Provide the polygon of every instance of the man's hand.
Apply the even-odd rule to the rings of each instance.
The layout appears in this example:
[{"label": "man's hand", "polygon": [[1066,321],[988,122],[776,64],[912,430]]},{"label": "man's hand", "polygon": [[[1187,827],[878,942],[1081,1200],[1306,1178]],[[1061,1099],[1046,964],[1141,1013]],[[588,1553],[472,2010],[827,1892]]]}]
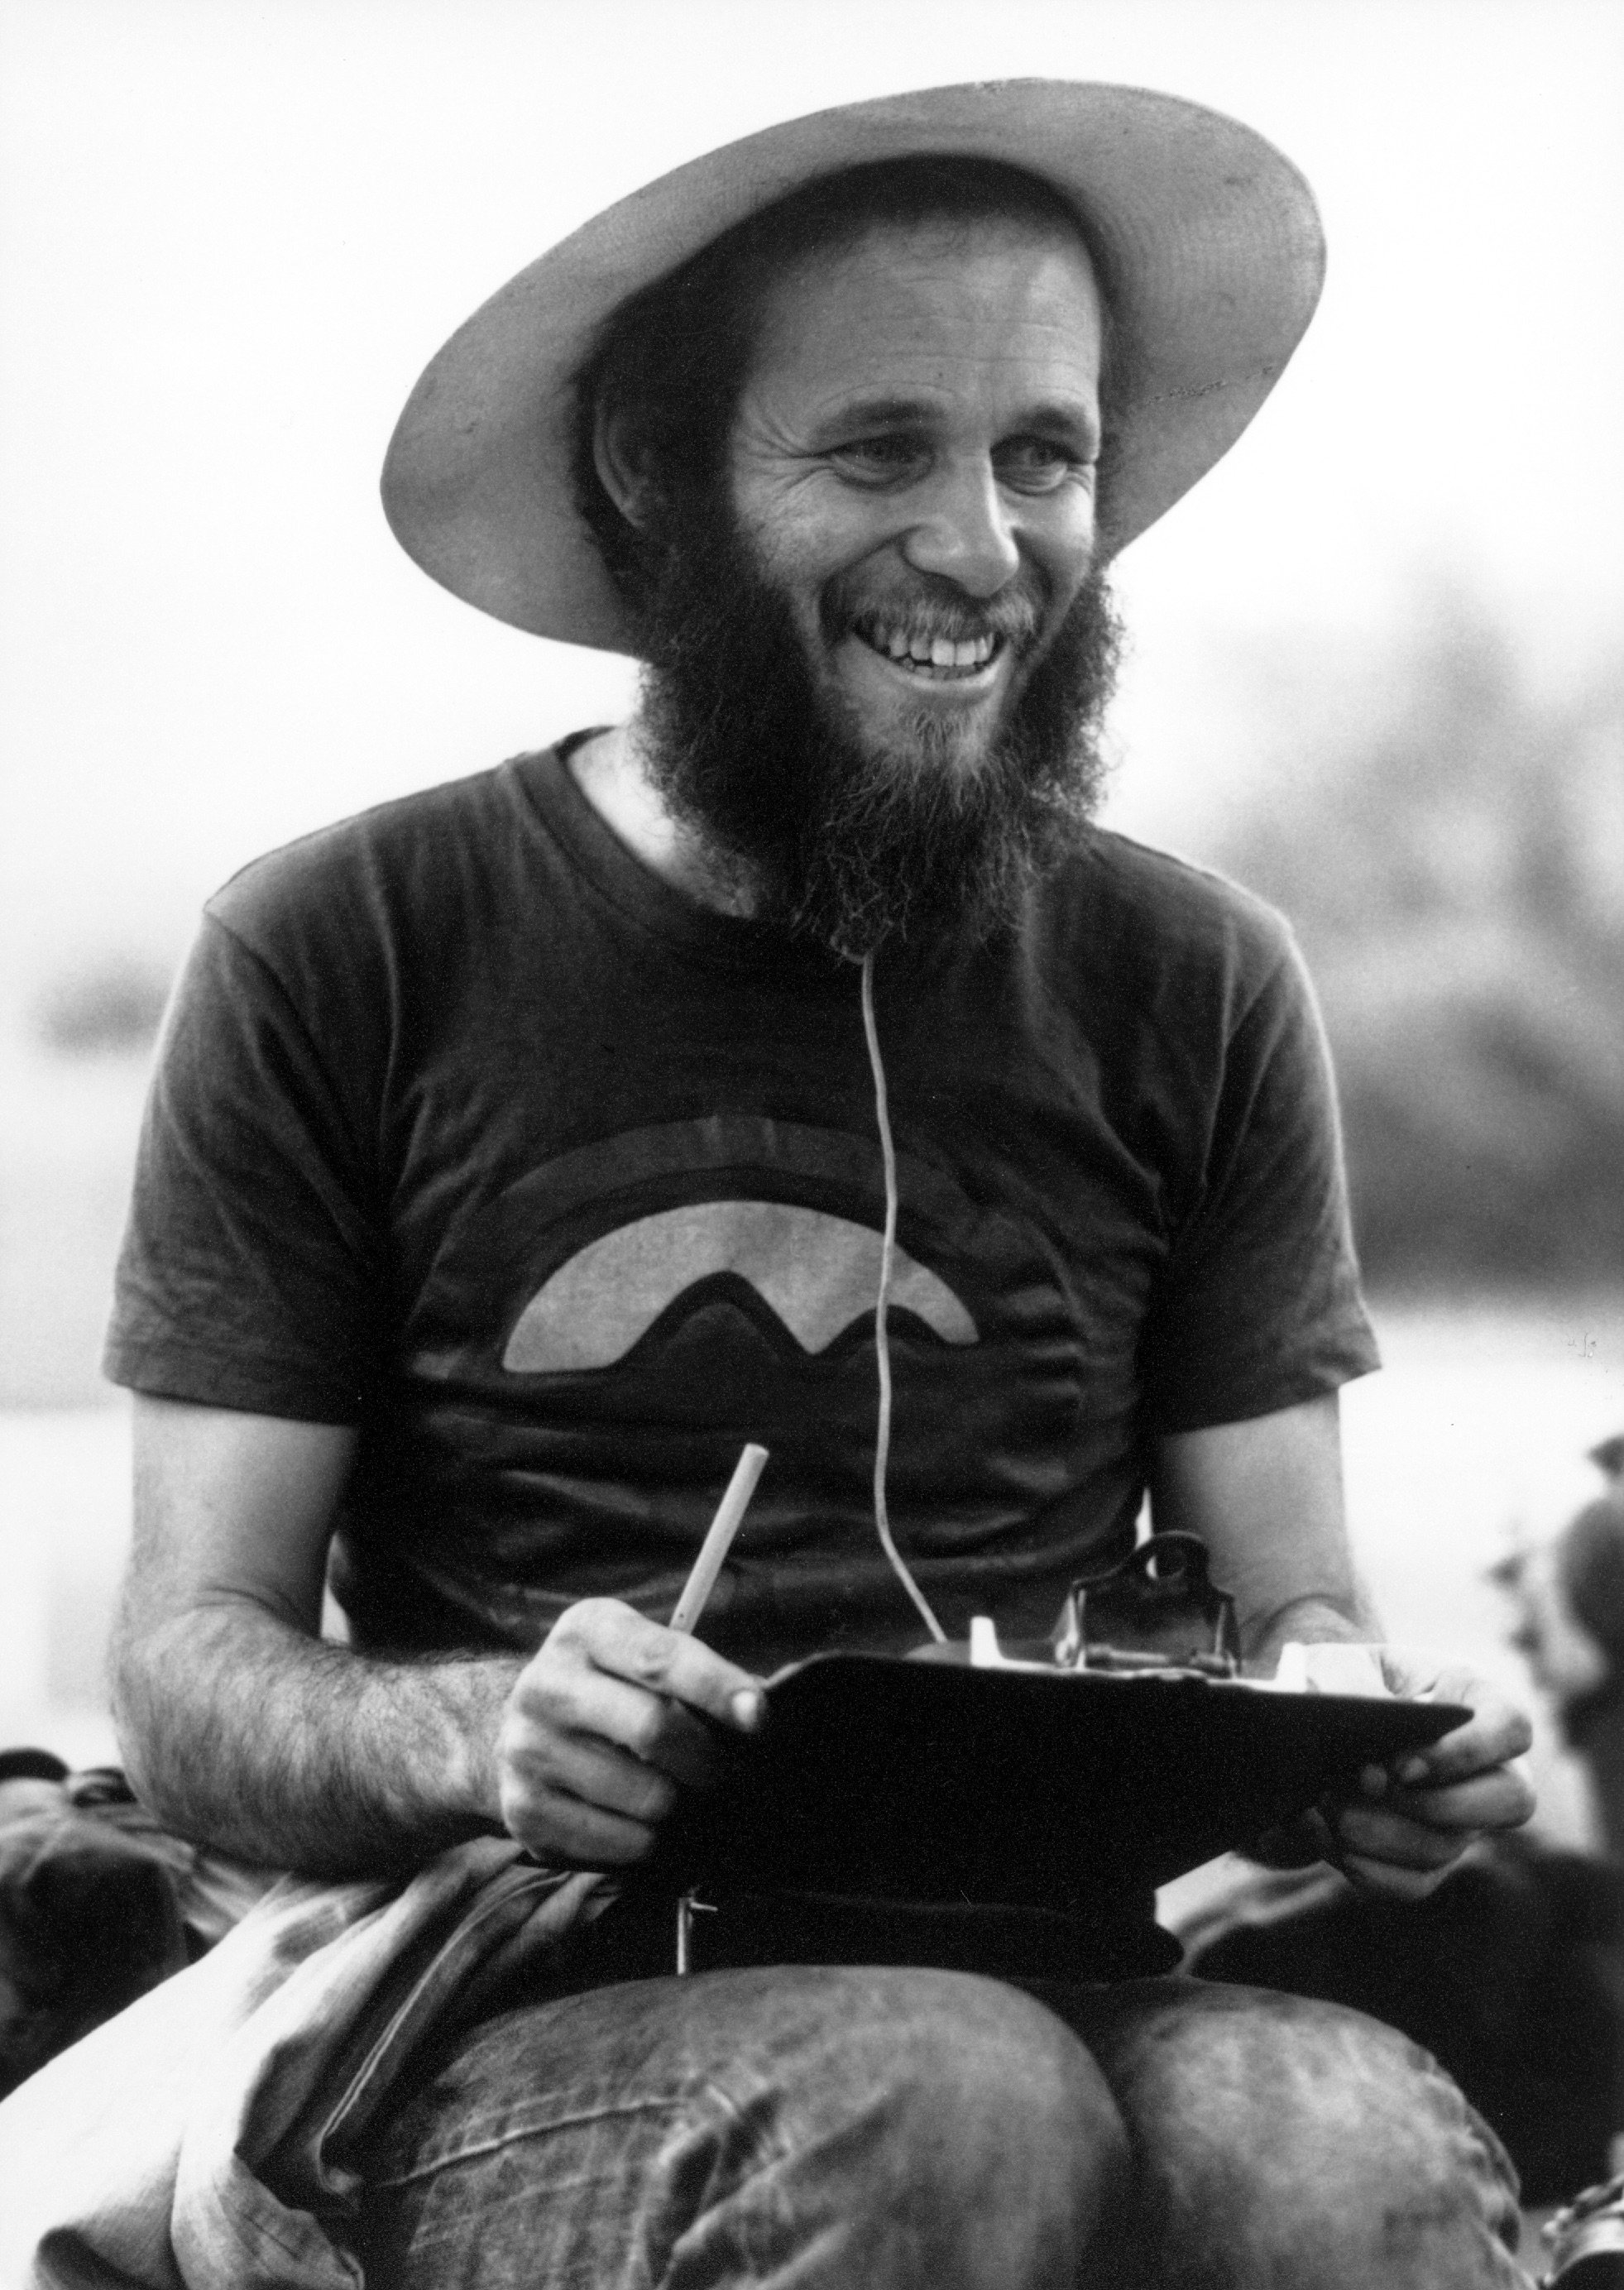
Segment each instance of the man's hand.
[{"label": "man's hand", "polygon": [[597,1597],[567,1608],[517,1680],[507,1701],[498,1742],[500,1806],[505,1826],[540,1861],[602,1869],[636,1862],[646,1854],[684,1789],[703,1789],[715,1778],[718,1748],[712,1726],[748,1734],[759,1726],[765,1710],[760,1682],[690,1636],[676,1633],[618,1601]]},{"label": "man's hand", "polygon": [[1508,1762],[1529,1750],[1532,1735],[1528,1720],[1497,1689],[1466,1669],[1417,1651],[1384,1645],[1376,1651],[1388,1687],[1397,1696],[1463,1704],[1474,1711],[1470,1720],[1425,1750],[1407,1753],[1388,1768],[1372,1766],[1362,1774],[1360,1790],[1332,1812],[1334,1858],[1356,1885],[1390,1898],[1420,1899],[1436,1887],[1470,1844],[1481,1836],[1520,1826],[1535,1809],[1532,1790]]}]

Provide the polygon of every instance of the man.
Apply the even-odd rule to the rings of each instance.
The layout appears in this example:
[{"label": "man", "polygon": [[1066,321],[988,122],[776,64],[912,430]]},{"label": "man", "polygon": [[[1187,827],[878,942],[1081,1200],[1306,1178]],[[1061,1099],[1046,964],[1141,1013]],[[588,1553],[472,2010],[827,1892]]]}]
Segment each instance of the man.
[{"label": "man", "polygon": [[1494,1571],[1518,1609],[1512,1641],[1526,1656],[1534,1682],[1549,1699],[1567,1742],[1588,1770],[1602,1849],[1615,1862],[1624,1858],[1624,1436],[1614,1435],[1589,1452],[1608,1483],[1604,1493],[1582,1506],[1553,1541],[1518,1549]]},{"label": "man", "polygon": [[[1045,1629],[1070,1577],[1130,1546],[1147,1482],[1159,1522],[1203,1533],[1262,1669],[1285,1641],[1371,1637],[1341,1531],[1334,1392],[1374,1360],[1352,1269],[1327,1076],[1308,997],[1281,926],[1244,894],[1088,825],[1114,639],[1103,568],[1235,440],[1311,313],[1321,260],[1311,200],[1279,155],[1230,121],[1140,92],[1039,84],[936,91],[803,119],[695,162],[588,225],[478,312],[422,379],[390,450],[385,504],[406,548],[453,591],[521,627],[640,653],[649,669],[635,721],[351,822],[251,869],[218,898],[170,1021],[147,1131],[109,1359],[138,1393],[138,1530],[116,1663],[123,1741],[142,1794],[176,1826],[252,1860],[335,1875],[404,1865],[500,1826],[542,1860],[629,1878],[556,1978],[478,2027],[366,2151],[359,2246],[382,2280],[1050,2285],[1082,2280],[1514,2283],[1515,2207],[1493,2139],[1398,2038],[1320,2006],[1160,1981],[1020,1989],[991,1976],[822,1962],[672,1978],[636,1912],[636,1870],[684,1796],[715,1779],[718,1738],[759,1726],[764,1672],[820,1645],[900,1646],[988,1611],[1012,1636]],[[1372,1886],[1423,1893],[1474,1835],[1526,1818],[1523,1720],[1470,1679],[1388,1653],[1395,1685],[1471,1701],[1472,1722],[1340,1812],[1332,1850]],[[698,1638],[665,1625],[723,1479],[745,1437],[773,1459]],[[328,1567],[354,1643],[316,1637]],[[888,1343],[875,1305],[894,1218]],[[890,1502],[908,1582],[875,1537]]]}]

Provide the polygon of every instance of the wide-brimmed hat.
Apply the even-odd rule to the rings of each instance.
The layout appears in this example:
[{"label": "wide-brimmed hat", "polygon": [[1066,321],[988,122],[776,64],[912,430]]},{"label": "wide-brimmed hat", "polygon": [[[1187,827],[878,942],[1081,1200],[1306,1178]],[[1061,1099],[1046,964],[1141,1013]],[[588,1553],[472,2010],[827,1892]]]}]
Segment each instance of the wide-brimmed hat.
[{"label": "wide-brimmed hat", "polygon": [[393,436],[382,478],[385,511],[401,544],[435,580],[479,609],[537,635],[634,653],[637,640],[572,493],[573,378],[615,308],[763,207],[816,180],[862,164],[922,155],[971,156],[1017,166],[1051,184],[1084,216],[1107,272],[1122,375],[1108,508],[1108,547],[1118,550],[1174,503],[1235,443],[1277,379],[1311,317],[1324,273],[1324,245],[1313,196],[1297,170],[1267,140],[1231,118],[1170,95],[1110,84],[1028,80],[945,87],[842,106],[773,126],[691,161],[605,210],[510,280],[452,337],[420,378]]}]

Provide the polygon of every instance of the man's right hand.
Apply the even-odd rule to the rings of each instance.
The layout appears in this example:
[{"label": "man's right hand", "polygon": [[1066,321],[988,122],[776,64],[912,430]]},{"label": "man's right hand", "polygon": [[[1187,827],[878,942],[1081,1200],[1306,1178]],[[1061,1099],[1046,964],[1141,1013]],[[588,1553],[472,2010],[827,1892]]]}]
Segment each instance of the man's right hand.
[{"label": "man's right hand", "polygon": [[596,1597],[565,1610],[514,1685],[505,1707],[498,1742],[500,1803],[504,1824],[540,1861],[594,1868],[624,1865],[644,1857],[684,1789],[704,1789],[716,1776],[718,1750],[712,1726],[748,1734],[763,1722],[764,1702],[760,1681],[693,1638],[651,1621],[620,1601]]}]

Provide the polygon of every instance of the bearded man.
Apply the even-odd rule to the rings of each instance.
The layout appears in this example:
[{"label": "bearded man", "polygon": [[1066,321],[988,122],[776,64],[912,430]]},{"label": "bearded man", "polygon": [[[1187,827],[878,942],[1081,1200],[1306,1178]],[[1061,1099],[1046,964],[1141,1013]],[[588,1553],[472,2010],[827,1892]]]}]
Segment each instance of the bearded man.
[{"label": "bearded man", "polygon": [[[1375,1359],[1356,1284],[1324,1055],[1284,928],[1244,893],[1091,824],[1115,639],[1103,568],[1234,442],[1282,369],[1316,298],[1321,246],[1309,194],[1276,152],[1215,114],[1139,91],[1036,84],[940,90],[798,120],[692,164],[588,224],[476,313],[419,383],[390,449],[385,504],[404,546],[453,592],[519,626],[645,661],[635,719],[350,821],[252,866],[216,898],[170,1020],[146,1132],[109,1363],[138,1391],[138,1531],[116,1657],[122,1742],[140,1790],[170,1823],[251,1861],[335,1876],[406,1866],[495,1829],[550,1866],[616,1872],[626,1886],[542,1982],[500,2002],[366,2145],[356,2243],[381,2281],[638,2285],[1514,2284],[1515,2203],[1494,2137],[1396,2036],[1326,2006],[1154,1976],[1026,1982],[915,1958],[722,1966],[680,1980],[635,1878],[674,1813],[715,1778],[719,1738],[759,1726],[765,1672],[817,1647],[897,1648],[983,1612],[1015,1637],[1044,1631],[1073,1577],[1131,1547],[1147,1486],[1159,1522],[1204,1535],[1260,1669],[1287,1640],[1372,1640],[1341,1527],[1335,1391]],[[1470,1702],[1472,1719],[1400,1773],[1374,1772],[1323,1840],[1367,1884],[1419,1894],[1480,1833],[1526,1818],[1523,1720],[1474,1681],[1388,1654],[1396,1685]],[[696,1637],[666,1621],[741,1439],[773,1460]],[[888,1211],[897,1222],[889,1346],[875,1308]],[[910,1569],[900,1581],[869,1510],[876,1475]],[[348,1645],[318,1637],[324,1580],[348,1616]],[[1109,1970],[1147,1971],[1128,1934]]]}]

